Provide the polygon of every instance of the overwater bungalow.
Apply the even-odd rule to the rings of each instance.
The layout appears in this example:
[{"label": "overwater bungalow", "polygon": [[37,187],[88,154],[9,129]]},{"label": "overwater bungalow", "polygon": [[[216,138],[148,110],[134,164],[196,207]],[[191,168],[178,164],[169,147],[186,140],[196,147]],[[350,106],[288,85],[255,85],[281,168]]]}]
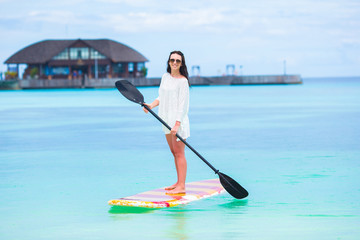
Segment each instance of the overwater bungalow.
[{"label": "overwater bungalow", "polygon": [[149,61],[143,55],[130,47],[118,42],[108,39],[75,39],[71,40],[44,40],[30,45],[20,50],[6,60],[4,64],[8,64],[9,72],[14,72],[19,74],[19,64],[27,64],[24,72],[23,79],[40,79],[38,80],[66,79],[71,80],[76,79],[121,78],[131,78],[144,77],[146,74],[145,62]]}]

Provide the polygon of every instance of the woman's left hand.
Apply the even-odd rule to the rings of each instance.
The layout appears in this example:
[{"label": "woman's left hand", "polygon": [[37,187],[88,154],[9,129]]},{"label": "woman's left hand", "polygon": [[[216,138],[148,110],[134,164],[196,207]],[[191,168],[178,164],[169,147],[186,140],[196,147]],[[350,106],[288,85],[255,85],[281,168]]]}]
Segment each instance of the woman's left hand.
[{"label": "woman's left hand", "polygon": [[171,134],[175,136],[180,126],[180,122],[178,121],[177,120],[175,125],[171,130]]}]

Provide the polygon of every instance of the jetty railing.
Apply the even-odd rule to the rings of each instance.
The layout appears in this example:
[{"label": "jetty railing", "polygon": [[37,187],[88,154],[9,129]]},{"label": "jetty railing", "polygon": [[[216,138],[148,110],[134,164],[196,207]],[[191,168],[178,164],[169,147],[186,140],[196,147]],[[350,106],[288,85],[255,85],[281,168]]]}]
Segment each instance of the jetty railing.
[{"label": "jetty railing", "polygon": [[[224,76],[206,77],[200,76],[194,77],[190,77],[190,83],[193,85],[240,85],[263,84],[301,84],[302,80],[300,75],[251,75],[249,76]],[[18,80],[18,87],[21,89],[30,89],[53,88],[113,88],[118,79],[104,78],[100,79],[31,79],[26,79]],[[160,84],[161,78],[125,78],[136,86],[157,86]]]}]

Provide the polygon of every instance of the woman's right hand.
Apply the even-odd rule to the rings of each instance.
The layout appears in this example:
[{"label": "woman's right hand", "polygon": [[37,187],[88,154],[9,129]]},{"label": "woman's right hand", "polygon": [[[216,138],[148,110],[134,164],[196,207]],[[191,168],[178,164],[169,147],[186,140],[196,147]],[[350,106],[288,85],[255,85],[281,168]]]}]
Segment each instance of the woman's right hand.
[{"label": "woman's right hand", "polygon": [[[158,106],[159,104],[159,100],[158,99],[154,100],[151,104],[144,103],[144,105],[148,106],[151,110],[152,109]],[[148,110],[144,107],[143,106],[143,111],[146,113],[148,113]]]},{"label": "woman's right hand", "polygon": [[[151,110],[152,108],[151,104],[148,104],[144,103],[144,105],[147,105]],[[143,106],[143,111],[146,113],[148,113],[148,110],[144,107]]]}]

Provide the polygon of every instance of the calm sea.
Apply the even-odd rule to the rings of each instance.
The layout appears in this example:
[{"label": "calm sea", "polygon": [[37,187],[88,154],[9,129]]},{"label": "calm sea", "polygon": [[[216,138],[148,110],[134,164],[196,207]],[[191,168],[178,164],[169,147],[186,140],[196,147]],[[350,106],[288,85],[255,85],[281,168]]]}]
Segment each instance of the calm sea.
[{"label": "calm sea", "polygon": [[[45,239],[266,239],[360,239],[360,78],[324,78],[320,79],[304,79],[303,85],[231,86],[192,87],[190,112],[191,130],[190,144],[218,169],[235,179],[250,192],[249,198],[242,200],[237,200],[225,194],[173,208],[147,211],[126,211],[108,206],[107,201],[114,198],[122,197],[168,185],[174,183],[176,176],[172,159],[158,121],[150,115],[144,114],[140,106],[128,101],[115,90],[46,90],[0,91],[0,239],[10,240]],[[188,181],[216,178],[212,170],[187,149],[188,171]],[[139,88],[149,103],[157,96],[157,88]]]}]

